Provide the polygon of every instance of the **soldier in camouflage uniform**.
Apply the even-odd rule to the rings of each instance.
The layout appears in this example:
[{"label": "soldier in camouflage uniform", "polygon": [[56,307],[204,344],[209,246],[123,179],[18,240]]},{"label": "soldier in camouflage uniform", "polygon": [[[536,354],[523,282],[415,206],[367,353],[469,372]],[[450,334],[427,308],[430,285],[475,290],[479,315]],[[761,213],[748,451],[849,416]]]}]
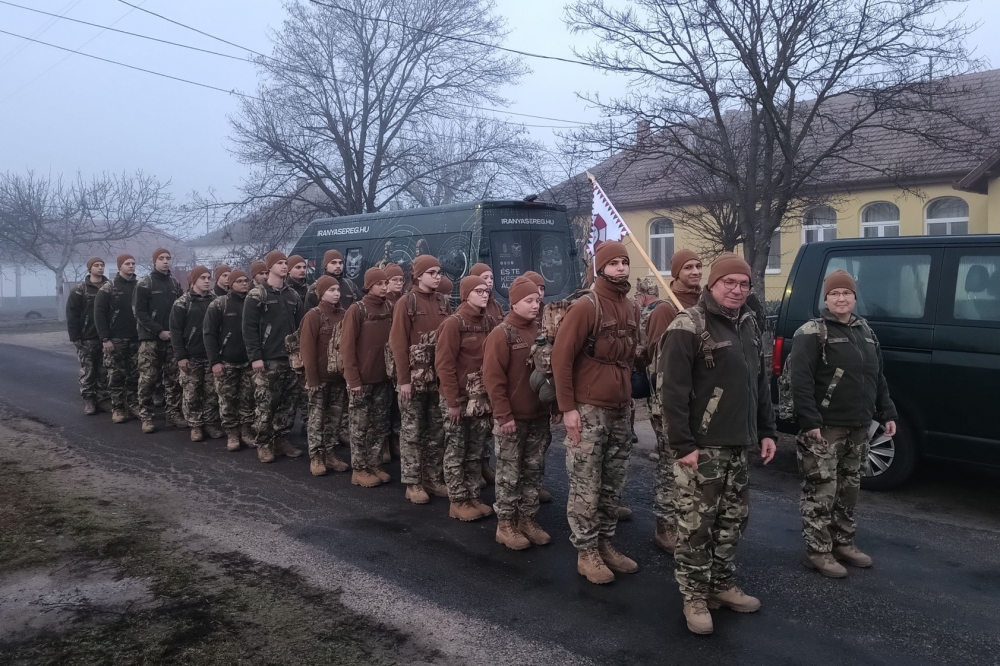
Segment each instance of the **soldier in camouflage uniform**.
[{"label": "soldier in camouflage uniform", "polygon": [[137,324],[132,307],[135,287],[137,283],[135,275],[136,262],[131,254],[122,254],[117,259],[118,273],[114,280],[106,282],[95,297],[95,317],[97,329],[103,345],[104,363],[108,376],[108,384],[113,410],[112,420],[116,423],[125,423],[131,415],[138,417],[138,337]]},{"label": "soldier in camouflage uniform", "polygon": [[195,266],[188,275],[189,290],[174,302],[171,310],[170,323],[171,342],[179,370],[179,377],[182,387],[182,409],[190,428],[190,439],[195,442],[203,441],[205,435],[213,439],[221,438],[224,434],[216,425],[219,418],[218,402],[214,378],[205,348],[203,327],[208,308],[214,297],[211,288],[211,271],[203,266]]},{"label": "soldier in camouflage uniform", "polygon": [[840,578],[848,575],[842,561],[858,567],[871,567],[872,559],[854,546],[855,533],[854,508],[858,498],[862,465],[867,462],[869,429],[874,418],[883,421],[887,437],[895,434],[897,413],[888,391],[878,339],[865,320],[854,315],[857,287],[853,278],[842,269],[828,275],[823,286],[825,305],[821,317],[807,322],[796,331],[785,371],[790,379],[794,416],[800,428],[797,444],[798,467],[802,478],[801,513],[807,552],[804,564],[828,577]]},{"label": "soldier in camouflage uniform", "polygon": [[761,606],[758,599],[745,594],[734,584],[735,554],[748,517],[748,447],[759,445],[765,464],[774,457],[774,418],[766,369],[760,359],[760,337],[753,311],[745,303],[750,290],[750,266],[741,258],[726,252],[711,267],[707,290],[696,305],[679,313],[669,327],[662,343],[659,367],[663,376],[662,397],[663,418],[676,459],[674,466],[677,517],[676,576],[684,601],[684,613],[689,630],[702,635],[714,631],[710,608],[724,606],[740,612],[754,612]]},{"label": "soldier in camouflage uniform", "polygon": [[80,391],[85,403],[85,413],[89,415],[96,414],[100,409],[99,404],[108,399],[107,384],[107,375],[103,362],[102,345],[95,319],[94,303],[97,295],[103,284],[107,281],[103,274],[105,265],[102,259],[95,257],[87,261],[88,276],[68,295],[66,306],[67,327],[70,339],[76,348],[81,366],[79,377]]},{"label": "soldier in camouflage uniform", "polygon": [[496,460],[496,500],[494,506],[498,519],[496,541],[514,550],[526,549],[530,544],[547,545],[552,538],[534,521],[539,507],[538,493],[544,468],[544,451],[549,435],[549,408],[540,401],[530,384],[531,368],[528,364],[532,345],[538,334],[537,314],[541,301],[536,285],[529,278],[519,277],[511,285],[508,291],[511,308],[504,321],[489,334],[486,341],[483,362],[483,377],[493,410]]},{"label": "soldier in camouflage uniform", "polygon": [[184,293],[180,285],[170,274],[171,253],[163,248],[157,248],[153,254],[154,271],[137,283],[134,293],[133,308],[137,323],[139,341],[138,365],[139,371],[138,394],[140,416],[143,433],[153,433],[156,429],[153,423],[154,395],[158,386],[163,388],[166,410],[167,422],[179,428],[187,427],[187,423],[182,414],[182,393],[178,378],[178,370],[170,340],[169,317],[174,301]]},{"label": "soldier in camouflage uniform", "polygon": [[255,446],[253,429],[254,411],[254,373],[248,357],[242,331],[242,317],[250,280],[244,271],[238,269],[231,272],[229,278],[230,287],[225,295],[216,298],[209,306],[204,323],[204,340],[208,361],[214,376],[222,427],[227,435],[227,450],[240,451],[241,444],[251,447]]},{"label": "soldier in camouflage uniform", "polygon": [[285,338],[297,330],[303,315],[303,306],[296,292],[286,285],[287,259],[282,252],[276,250],[269,253],[264,260],[268,279],[250,290],[244,304],[243,317],[243,332],[247,353],[255,373],[255,425],[258,459],[264,463],[274,462],[276,454],[294,458],[301,456],[303,452],[293,446],[286,438],[293,425],[298,389],[297,378],[289,363]]},{"label": "soldier in camouflage uniform", "polygon": [[438,382],[433,371],[433,352],[437,329],[451,312],[447,296],[437,293],[441,278],[440,262],[432,255],[420,255],[413,260],[413,289],[396,300],[390,342],[395,368],[401,424],[400,435],[401,481],[406,486],[405,497],[415,504],[427,504],[430,496],[447,497],[447,490],[443,484],[444,428],[439,403]]},{"label": "soldier in camouflage uniform", "polygon": [[350,307],[344,315],[340,346],[344,369],[344,377],[350,390],[349,407],[352,477],[352,484],[364,487],[373,487],[390,481],[390,475],[382,469],[382,449],[387,443],[390,431],[390,402],[392,394],[392,384],[387,375],[385,361],[385,347],[388,342],[392,323],[392,310],[386,301],[388,278],[382,269],[372,268],[366,271],[364,279],[365,297]]},{"label": "soldier in camouflage uniform", "polygon": [[637,563],[619,552],[612,544],[618,521],[618,508],[626,480],[632,443],[629,410],[631,399],[631,377],[638,340],[639,307],[628,296],[630,267],[627,249],[619,242],[603,242],[597,250],[595,258],[597,277],[590,292],[572,303],[558,328],[552,352],[552,368],[558,406],[566,427],[566,461],[570,481],[567,515],[571,530],[571,541],[578,551],[577,571],[592,583],[603,584],[614,581],[616,573],[634,573],[639,569]]},{"label": "soldier in camouflage uniform", "polygon": [[225,296],[227,293],[231,284],[231,276],[232,270],[227,264],[221,264],[214,270],[214,279],[215,283],[213,287],[213,294],[217,297]]},{"label": "soldier in camouflage uniform", "polygon": [[[306,282],[307,264],[305,259],[299,255],[292,255],[288,260],[289,271],[285,279],[286,284],[299,295],[301,301],[305,305],[309,286]],[[296,407],[296,412],[299,416],[301,424],[301,433],[306,435],[308,415],[307,409],[308,405],[308,396],[306,391],[305,374],[302,368],[294,368],[299,382],[299,395]],[[303,314],[310,308],[304,308]]]},{"label": "soldier in camouflage uniform", "polygon": [[252,263],[249,270],[249,275],[251,283],[251,288],[258,286],[267,280],[269,271],[268,270],[265,261],[257,260]]}]

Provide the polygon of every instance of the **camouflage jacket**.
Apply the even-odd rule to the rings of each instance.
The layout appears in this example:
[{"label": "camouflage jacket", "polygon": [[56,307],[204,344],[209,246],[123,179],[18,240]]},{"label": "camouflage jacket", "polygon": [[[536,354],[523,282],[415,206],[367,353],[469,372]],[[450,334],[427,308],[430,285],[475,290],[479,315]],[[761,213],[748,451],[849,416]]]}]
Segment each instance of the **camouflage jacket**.
[{"label": "camouflage jacket", "polygon": [[727,316],[707,290],[696,305],[679,313],[664,335],[658,370],[662,375],[662,416],[671,447],[680,458],[699,448],[722,447],[746,447],[757,444],[761,439],[775,437],[775,424],[768,377],[760,355],[761,342],[754,312],[746,305],[733,317]]},{"label": "camouflage jacket", "polygon": [[204,333],[203,328],[206,313],[210,304],[215,297],[211,290],[203,295],[196,294],[193,290],[189,290],[176,300],[171,308],[169,325],[175,360],[192,359],[205,359],[207,355],[204,340]]},{"label": "camouflage jacket", "polygon": [[277,290],[266,282],[252,288],[245,299],[243,313],[243,335],[248,358],[251,362],[259,360],[284,360],[289,357],[284,338],[297,331],[305,310],[297,293],[285,284]]},{"label": "camouflage jacket", "polygon": [[785,371],[790,381],[794,417],[802,431],[828,426],[855,427],[867,426],[875,417],[887,421],[898,417],[883,374],[883,363],[880,346],[874,333],[863,318],[853,317],[848,324],[843,324],[826,309],[822,309],[822,318],[808,321],[795,332]]},{"label": "camouflage jacket", "polygon": [[96,323],[94,306],[96,297],[101,287],[107,283],[107,278],[100,286],[91,282],[88,275],[80,284],[71,291],[67,299],[66,308],[67,327],[71,342],[86,340],[99,339],[99,334]]},{"label": "camouflage jacket", "polygon": [[206,312],[203,326],[205,347],[209,362],[213,364],[224,362],[239,364],[247,363],[248,359],[243,337],[242,324],[243,311],[246,295],[235,291],[231,291],[226,294],[213,300]]},{"label": "camouflage jacket", "polygon": [[150,274],[138,281],[134,290],[132,306],[136,320],[139,340],[158,340],[161,332],[169,328],[169,318],[174,301],[184,293],[178,281],[168,273],[162,273],[155,270]]}]

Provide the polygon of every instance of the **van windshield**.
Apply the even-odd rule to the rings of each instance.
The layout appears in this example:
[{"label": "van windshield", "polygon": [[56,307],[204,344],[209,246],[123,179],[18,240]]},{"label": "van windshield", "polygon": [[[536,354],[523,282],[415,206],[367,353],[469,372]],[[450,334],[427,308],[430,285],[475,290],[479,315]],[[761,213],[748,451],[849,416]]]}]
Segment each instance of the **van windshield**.
[{"label": "van windshield", "polygon": [[570,287],[573,273],[569,250],[572,242],[568,234],[540,230],[510,229],[489,232],[490,247],[495,274],[495,288],[504,298],[508,298],[508,290],[515,279],[526,272],[532,270],[542,275],[546,281],[546,295],[552,296],[564,293]]}]

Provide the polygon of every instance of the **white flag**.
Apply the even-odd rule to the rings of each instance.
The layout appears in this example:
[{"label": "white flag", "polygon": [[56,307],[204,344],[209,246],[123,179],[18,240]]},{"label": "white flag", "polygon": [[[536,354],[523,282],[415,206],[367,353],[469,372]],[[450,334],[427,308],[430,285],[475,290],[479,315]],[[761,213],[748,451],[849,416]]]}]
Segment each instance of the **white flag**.
[{"label": "white flag", "polygon": [[588,177],[593,185],[592,218],[592,224],[588,241],[588,250],[592,256],[595,252],[596,246],[605,241],[621,241],[625,235],[631,234],[630,229],[618,213],[594,177],[588,172]]}]

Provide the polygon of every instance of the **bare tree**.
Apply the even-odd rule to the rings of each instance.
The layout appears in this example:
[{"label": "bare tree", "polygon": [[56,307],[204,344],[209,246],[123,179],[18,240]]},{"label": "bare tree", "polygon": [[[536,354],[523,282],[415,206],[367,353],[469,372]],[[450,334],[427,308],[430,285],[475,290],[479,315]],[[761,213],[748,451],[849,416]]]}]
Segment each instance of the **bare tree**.
[{"label": "bare tree", "polygon": [[172,201],[167,191],[168,184],[141,172],[130,174],[101,174],[88,180],[79,174],[70,182],[57,178],[39,176],[33,172],[22,174],[7,172],[0,175],[0,243],[8,252],[15,251],[35,260],[53,272],[55,276],[59,318],[65,319],[65,273],[78,248],[125,240],[173,221]]},{"label": "bare tree", "polygon": [[[897,139],[910,138],[911,152],[925,145],[940,150],[973,153],[983,149],[984,123],[960,113],[962,99],[975,93],[976,83],[948,77],[976,68],[963,44],[971,29],[959,20],[942,20],[941,12],[952,0],[630,0],[623,3],[600,0],[578,0],[566,9],[572,29],[593,33],[598,44],[582,56],[599,68],[631,77],[631,90],[621,100],[590,99],[609,115],[625,119],[618,126],[651,125],[648,142],[617,140],[633,147],[622,152],[621,162],[658,161],[657,179],[677,178],[679,171],[703,180],[725,200],[728,215],[735,216],[745,257],[753,268],[755,287],[763,298],[763,281],[772,235],[808,193],[843,188],[859,173],[901,184],[915,160],[882,141],[888,132]],[[602,123],[580,137],[602,149],[610,143]],[[927,77],[931,61],[936,79]]]},{"label": "bare tree", "polygon": [[[494,15],[492,0],[339,0],[289,3],[287,20],[274,37],[273,57],[257,58],[261,81],[255,98],[244,99],[240,113],[231,120],[236,156],[255,170],[245,185],[245,204],[263,210],[276,200],[288,200],[299,209],[335,216],[377,211],[387,206],[452,196],[446,190],[465,187],[461,171],[498,163],[513,138],[491,123],[484,135],[451,142],[447,151],[436,151],[426,141],[428,134],[470,117],[470,108],[480,104],[506,105],[499,91],[526,71],[519,61],[496,49],[504,36],[502,20]],[[314,188],[308,194],[299,184],[301,178]],[[432,195],[439,183],[443,191]]]}]

